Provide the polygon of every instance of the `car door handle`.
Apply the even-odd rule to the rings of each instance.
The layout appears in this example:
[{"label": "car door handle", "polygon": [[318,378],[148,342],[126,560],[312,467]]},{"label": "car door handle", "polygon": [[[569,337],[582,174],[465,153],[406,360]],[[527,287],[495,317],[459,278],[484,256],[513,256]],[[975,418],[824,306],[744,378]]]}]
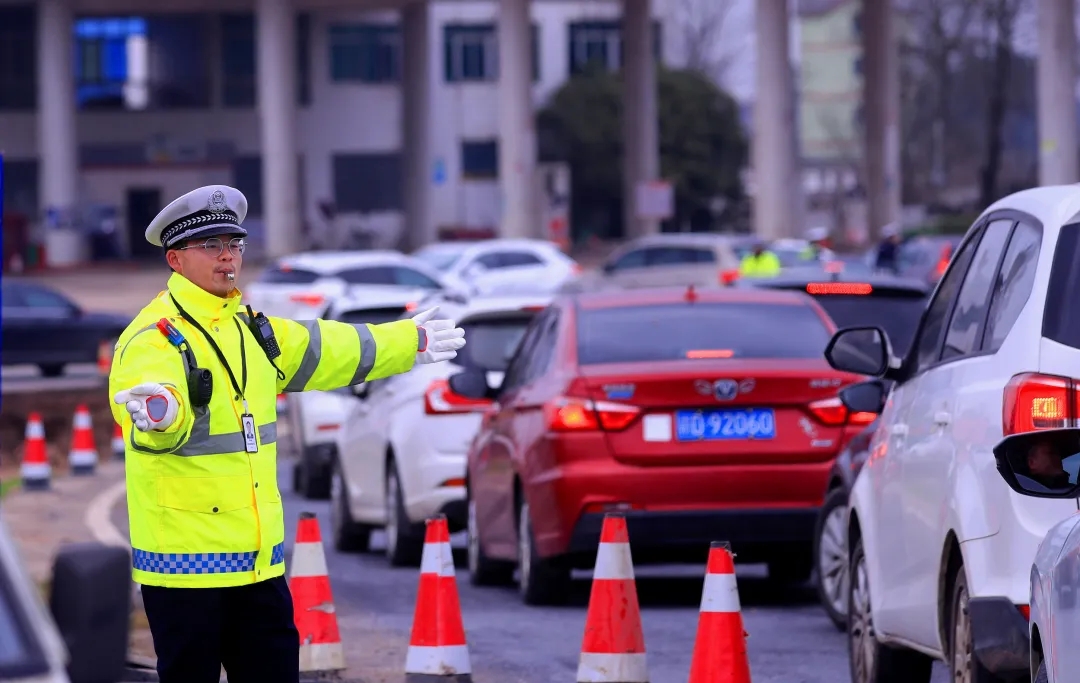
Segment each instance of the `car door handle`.
[{"label": "car door handle", "polygon": [[905,424],[895,424],[890,427],[890,435],[896,437],[905,437],[908,433],[908,426]]},{"label": "car door handle", "polygon": [[941,411],[937,411],[934,416],[934,421],[935,425],[940,426],[947,426],[951,421],[951,414],[948,412],[943,410]]}]

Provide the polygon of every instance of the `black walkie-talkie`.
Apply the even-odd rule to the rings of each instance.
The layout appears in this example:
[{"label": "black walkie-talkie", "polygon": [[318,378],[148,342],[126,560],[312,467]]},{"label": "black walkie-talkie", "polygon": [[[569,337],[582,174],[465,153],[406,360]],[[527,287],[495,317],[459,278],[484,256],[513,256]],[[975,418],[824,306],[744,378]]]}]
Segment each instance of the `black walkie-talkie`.
[{"label": "black walkie-talkie", "polygon": [[269,360],[273,360],[281,355],[281,351],[276,339],[273,328],[269,320],[262,312],[255,314],[249,304],[247,308],[249,316],[249,328],[255,337],[260,346],[266,354]]}]

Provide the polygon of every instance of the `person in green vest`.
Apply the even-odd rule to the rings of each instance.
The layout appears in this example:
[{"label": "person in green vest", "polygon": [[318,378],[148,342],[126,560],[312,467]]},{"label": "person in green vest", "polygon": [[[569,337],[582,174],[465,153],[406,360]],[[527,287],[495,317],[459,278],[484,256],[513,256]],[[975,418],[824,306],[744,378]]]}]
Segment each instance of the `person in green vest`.
[{"label": "person in green vest", "polygon": [[760,240],[754,243],[752,251],[743,258],[740,267],[740,276],[745,277],[774,277],[780,273],[781,265],[777,256],[772,252],[768,250],[764,241]]}]

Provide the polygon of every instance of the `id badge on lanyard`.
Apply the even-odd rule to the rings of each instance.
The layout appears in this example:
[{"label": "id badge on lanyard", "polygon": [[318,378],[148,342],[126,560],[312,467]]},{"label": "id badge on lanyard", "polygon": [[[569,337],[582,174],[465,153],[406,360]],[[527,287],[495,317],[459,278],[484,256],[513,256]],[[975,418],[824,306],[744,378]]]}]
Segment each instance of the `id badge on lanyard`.
[{"label": "id badge on lanyard", "polygon": [[258,446],[257,435],[254,417],[248,413],[241,414],[241,416],[245,446],[245,452],[254,454],[258,452]]}]

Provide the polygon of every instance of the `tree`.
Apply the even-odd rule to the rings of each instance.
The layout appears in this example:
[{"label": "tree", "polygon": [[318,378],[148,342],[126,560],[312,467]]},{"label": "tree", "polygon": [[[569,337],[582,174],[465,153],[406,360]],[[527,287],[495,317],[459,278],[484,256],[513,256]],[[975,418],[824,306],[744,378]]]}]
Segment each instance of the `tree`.
[{"label": "tree", "polygon": [[[746,201],[740,174],[746,163],[748,145],[735,100],[697,71],[657,68],[657,97],[661,176],[674,185],[675,215],[666,227],[689,225],[694,231],[714,228],[713,202],[722,200],[725,207],[720,220],[727,221],[741,210]],[[556,91],[537,118],[540,158],[546,161],[564,161],[570,165],[572,184],[572,214],[576,232],[612,237],[622,234],[623,167],[622,88],[621,75],[594,68],[571,78]]]},{"label": "tree", "polygon": [[722,87],[726,85],[730,69],[746,48],[747,34],[730,29],[729,20],[736,3],[713,0],[679,0],[673,8],[675,26],[681,40],[684,67],[701,73]]}]

